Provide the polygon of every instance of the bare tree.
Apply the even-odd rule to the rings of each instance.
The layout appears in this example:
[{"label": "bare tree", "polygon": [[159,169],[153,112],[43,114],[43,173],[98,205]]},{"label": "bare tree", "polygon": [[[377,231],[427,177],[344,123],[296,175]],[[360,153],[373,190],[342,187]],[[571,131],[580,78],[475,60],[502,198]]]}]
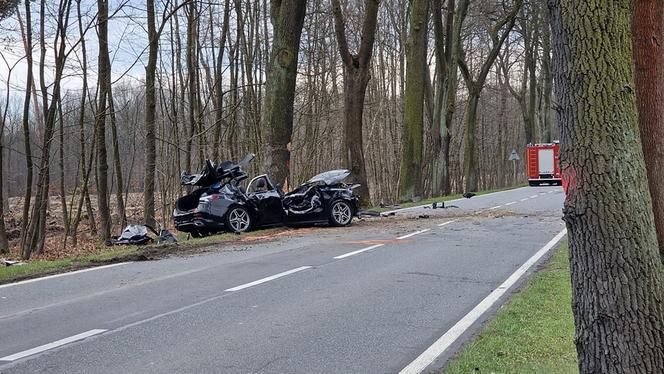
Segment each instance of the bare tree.
[{"label": "bare tree", "polygon": [[370,78],[370,68],[377,21],[377,17],[380,0],[365,0],[365,14],[360,37],[359,50],[358,54],[351,54],[347,39],[343,14],[339,0],[332,0],[332,8],[334,17],[337,40],[344,68],[344,141],[343,156],[353,176],[360,185],[359,192],[362,204],[367,205],[371,202],[365,164],[363,140],[363,117],[366,88]]},{"label": "bare tree", "polygon": [[98,82],[99,90],[97,110],[95,118],[96,137],[97,181],[97,202],[99,215],[101,223],[100,232],[101,238],[105,240],[110,239],[111,223],[109,200],[108,175],[108,169],[106,143],[106,130],[107,100],[108,96],[110,79],[106,78],[110,75],[110,64],[108,48],[108,4],[107,0],[98,0],[98,21],[97,30],[99,47],[98,66],[99,64],[98,73],[99,77]]},{"label": "bare tree", "polygon": [[[516,0],[511,10],[493,24],[489,31],[489,36],[491,40],[491,48],[487,56],[482,63],[479,72],[474,78],[467,64],[465,51],[461,48],[458,61],[460,70],[465,81],[468,92],[468,99],[466,109],[466,114],[464,132],[464,179],[466,191],[477,191],[479,179],[478,160],[475,142],[476,138],[477,112],[480,96],[491,68],[497,57],[504,42],[507,38],[515,23],[516,16],[523,3],[523,0]],[[460,7],[462,9],[469,0],[462,0]],[[461,20],[466,14],[460,14]]]}]

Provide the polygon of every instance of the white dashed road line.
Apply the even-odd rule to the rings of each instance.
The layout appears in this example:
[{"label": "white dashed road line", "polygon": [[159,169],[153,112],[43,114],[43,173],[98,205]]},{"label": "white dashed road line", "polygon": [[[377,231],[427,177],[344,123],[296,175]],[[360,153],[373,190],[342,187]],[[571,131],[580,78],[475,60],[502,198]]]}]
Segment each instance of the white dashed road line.
[{"label": "white dashed road line", "polygon": [[7,356],[0,358],[0,361],[13,361],[29,356],[62,346],[66,344],[85,339],[85,338],[105,332],[108,330],[100,329],[94,329],[86,332],[53,342]]},{"label": "white dashed road line", "polygon": [[529,198],[524,198],[519,201],[523,202],[529,200],[527,199]]},{"label": "white dashed road line", "polygon": [[506,203],[505,206],[509,206],[514,204],[517,202],[514,201],[512,202]]},{"label": "white dashed road line", "polygon": [[490,308],[521,278],[527,273],[530,268],[534,265],[566,235],[567,231],[566,228],[559,233],[529,259],[498,287],[493,291],[433,344],[412,362],[401,371],[400,374],[410,374],[421,373],[430,365],[442,354],[474,323]]},{"label": "white dashed road line", "polygon": [[371,250],[380,247],[384,245],[385,244],[377,244],[358,250],[354,251],[338,256],[334,257],[334,259],[341,259]]},{"label": "white dashed road line", "polygon": [[532,195],[528,198],[533,199],[538,197],[537,193],[536,195]]},{"label": "white dashed road line", "polygon": [[430,229],[423,229],[409,234],[398,237],[397,240],[400,240],[408,238],[425,232],[430,231]]},{"label": "white dashed road line", "polygon": [[499,206],[495,206],[488,209],[490,210],[494,210],[499,208],[503,206],[501,205],[497,205]]},{"label": "white dashed road line", "polygon": [[439,226],[439,227],[447,225],[457,221],[456,218],[455,220],[447,221],[437,225]]},{"label": "white dashed road line", "polygon": [[248,288],[254,286],[273,280],[295,273],[300,271],[305,270],[312,268],[312,266],[304,266],[297,268],[293,269],[277,274],[248,283],[235,287],[224,290],[228,292],[233,292]]}]

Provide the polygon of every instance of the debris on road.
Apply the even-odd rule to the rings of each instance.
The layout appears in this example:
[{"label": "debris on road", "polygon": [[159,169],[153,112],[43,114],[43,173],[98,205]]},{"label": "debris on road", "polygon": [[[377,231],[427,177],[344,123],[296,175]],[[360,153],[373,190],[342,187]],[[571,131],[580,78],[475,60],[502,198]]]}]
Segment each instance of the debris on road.
[{"label": "debris on road", "polygon": [[464,198],[468,198],[469,199],[477,195],[475,194],[477,193],[471,192],[467,192],[462,195]]}]

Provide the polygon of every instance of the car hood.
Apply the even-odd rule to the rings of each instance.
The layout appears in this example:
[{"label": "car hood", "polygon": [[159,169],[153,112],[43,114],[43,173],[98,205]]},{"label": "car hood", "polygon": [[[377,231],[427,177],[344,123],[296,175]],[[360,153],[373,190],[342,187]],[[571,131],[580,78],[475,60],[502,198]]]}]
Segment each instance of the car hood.
[{"label": "car hood", "polygon": [[313,177],[305,183],[308,184],[322,182],[328,185],[332,185],[337,184],[344,180],[344,179],[350,175],[350,170],[340,169],[338,170],[333,170],[321,173]]}]

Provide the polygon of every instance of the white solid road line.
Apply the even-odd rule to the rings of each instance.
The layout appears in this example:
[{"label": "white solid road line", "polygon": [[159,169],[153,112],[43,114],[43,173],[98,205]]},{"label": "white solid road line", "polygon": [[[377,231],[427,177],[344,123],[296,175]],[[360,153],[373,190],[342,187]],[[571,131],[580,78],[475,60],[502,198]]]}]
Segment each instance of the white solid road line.
[{"label": "white solid road line", "polygon": [[493,291],[433,344],[412,362],[401,371],[400,374],[410,374],[421,373],[430,365],[442,354],[474,323],[490,308],[497,302],[499,298],[503,295],[543,256],[557,244],[566,234],[568,230],[564,229],[559,233],[530,258],[497,288]]},{"label": "white solid road line", "polygon": [[383,246],[385,244],[377,244],[358,250],[354,251],[338,256],[334,257],[334,259],[341,259],[354,255],[367,251]]},{"label": "white solid road line", "polygon": [[425,232],[430,231],[430,229],[423,229],[409,234],[398,237],[397,240],[400,240],[408,238]]},{"label": "white solid road line", "polygon": [[0,361],[12,361],[49,350],[69,343],[85,339],[85,338],[105,332],[108,330],[100,329],[94,329],[83,333],[40,346],[27,350],[8,356],[0,358]]},{"label": "white solid road line", "polygon": [[235,287],[224,290],[230,292],[238,291],[244,289],[257,285],[289,275],[303,270],[309,269],[313,266],[304,266],[297,268],[293,269],[277,274],[248,283]]},{"label": "white solid road line", "polygon": [[56,278],[88,272],[98,270],[110,268],[114,267],[128,264],[130,262],[122,262],[124,263],[119,263],[89,268],[76,271],[69,272],[52,275],[38,278],[30,279],[18,282],[0,285],[0,289],[15,286],[46,280]]},{"label": "white solid road line", "polygon": [[454,220],[447,221],[437,225],[439,226],[439,227],[447,225],[452,223],[458,221],[458,219],[454,219]]}]

